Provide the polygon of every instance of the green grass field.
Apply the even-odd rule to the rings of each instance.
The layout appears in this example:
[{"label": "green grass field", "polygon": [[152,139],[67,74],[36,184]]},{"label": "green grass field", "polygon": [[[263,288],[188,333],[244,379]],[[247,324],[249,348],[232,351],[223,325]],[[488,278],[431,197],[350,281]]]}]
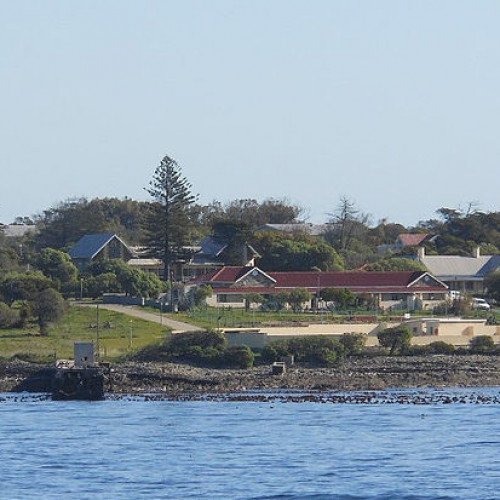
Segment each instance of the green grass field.
[{"label": "green grass field", "polygon": [[289,310],[285,310],[277,312],[247,311],[235,308],[213,308],[212,307],[195,309],[188,312],[180,312],[173,315],[169,313],[168,317],[189,323],[194,324],[203,328],[213,328],[252,327],[267,324],[314,323],[336,323],[347,322],[353,319],[357,316],[362,317],[377,317],[375,313],[368,311],[359,311],[342,313],[325,311],[316,313],[308,312],[299,312],[295,313]]},{"label": "green grass field", "polygon": [[[50,328],[48,336],[39,336],[38,328],[35,324],[23,329],[0,330],[0,358],[7,359],[17,358],[38,362],[52,362],[56,359],[73,358],[73,342],[78,341],[96,341],[97,331],[96,308],[72,306],[61,320]],[[170,331],[158,324],[127,316],[123,314],[105,310],[101,308],[99,312],[99,332],[101,359],[106,360],[116,360],[128,354],[135,352],[149,344],[161,342]]]},{"label": "green grass field", "polygon": [[[209,307],[205,308],[197,308],[191,311],[165,315],[170,318],[192,324],[206,329],[215,328],[254,327],[265,324],[270,324],[311,323],[342,323],[359,320],[366,321],[370,318],[376,318],[375,321],[396,321],[402,317],[405,311],[395,311],[385,314],[380,314],[376,312],[359,310],[355,311],[336,312],[325,311],[314,313],[285,311],[273,312],[251,311],[235,308],[218,308]],[[428,317],[433,315],[430,311],[414,311],[410,314],[414,317],[424,316]],[[469,316],[475,318],[486,318],[488,314],[477,310]],[[158,313],[158,309],[153,311]]]}]

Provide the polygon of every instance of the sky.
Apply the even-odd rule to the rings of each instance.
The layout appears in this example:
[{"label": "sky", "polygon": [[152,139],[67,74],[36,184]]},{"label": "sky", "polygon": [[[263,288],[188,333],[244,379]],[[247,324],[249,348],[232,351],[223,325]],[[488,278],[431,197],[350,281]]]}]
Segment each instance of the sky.
[{"label": "sky", "polygon": [[409,225],[434,216],[437,207],[463,207],[474,201],[482,211],[499,210],[500,166],[500,1],[446,1],[224,0],[132,1],[90,0],[85,2],[0,0],[0,222],[9,223],[17,216],[31,216],[73,197],[127,197],[147,201],[146,187],[164,154],[175,158],[203,203],[241,198],[285,198],[304,207],[310,222],[324,222],[344,195],[354,201],[360,210],[371,214],[373,224],[383,218]]}]

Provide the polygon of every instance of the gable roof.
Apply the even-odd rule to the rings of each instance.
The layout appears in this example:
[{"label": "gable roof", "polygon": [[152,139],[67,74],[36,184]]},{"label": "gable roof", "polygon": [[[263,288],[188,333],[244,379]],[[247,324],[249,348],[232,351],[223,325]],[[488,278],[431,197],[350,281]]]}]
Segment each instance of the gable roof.
[{"label": "gable roof", "polygon": [[210,274],[199,277],[196,281],[228,286],[232,285],[256,269],[275,282],[272,286],[264,288],[265,290],[275,292],[296,288],[306,288],[314,291],[320,288],[346,288],[356,291],[400,291],[408,291],[413,288],[422,291],[446,290],[447,286],[425,271],[377,272],[348,271],[344,272],[315,272],[311,271],[299,272],[269,272],[265,273],[256,267],[234,266],[227,266]]},{"label": "gable roof", "polygon": [[500,268],[500,255],[493,255],[486,263],[478,272],[477,275],[483,277],[484,277],[493,272],[494,272]]},{"label": "gable roof", "polygon": [[403,233],[398,236],[396,242],[399,242],[403,247],[408,246],[417,246],[429,238],[429,234],[425,233],[412,234],[408,233]]},{"label": "gable roof", "polygon": [[242,280],[251,274],[254,275],[260,275],[264,277],[270,281],[276,284],[276,280],[268,274],[256,267],[251,267],[253,268],[249,268],[249,270],[241,276],[234,281],[238,282]]},{"label": "gable roof", "polygon": [[488,274],[500,267],[500,255],[472,257],[452,255],[425,255],[419,259],[427,268],[434,275],[442,278],[446,277],[483,278]]},{"label": "gable roof", "polygon": [[201,276],[195,279],[196,282],[213,283],[233,283],[253,269],[253,267],[241,266],[224,266],[222,268]]},{"label": "gable roof", "polygon": [[422,277],[426,273],[422,271],[394,272],[355,272],[351,271],[339,272],[311,272],[270,272],[269,275],[276,279],[278,287],[287,288],[297,287],[316,288],[334,287],[343,288],[347,288],[368,287],[372,288],[385,287],[408,287]]},{"label": "gable roof", "polygon": [[70,249],[69,254],[72,259],[92,259],[96,255],[112,240],[116,238],[121,243],[132,253],[129,247],[114,233],[100,233],[96,234],[89,234],[82,236],[78,242]]},{"label": "gable roof", "polygon": [[201,253],[207,256],[218,257],[227,247],[227,242],[223,242],[217,239],[213,236],[209,235],[202,240],[200,245],[201,247]]},{"label": "gable roof", "polygon": [[[202,240],[198,249],[193,253],[189,263],[194,265],[209,266],[224,266],[224,251],[228,248],[229,243],[212,235],[209,235]],[[253,258],[261,256],[250,244],[246,243],[246,248]]]}]

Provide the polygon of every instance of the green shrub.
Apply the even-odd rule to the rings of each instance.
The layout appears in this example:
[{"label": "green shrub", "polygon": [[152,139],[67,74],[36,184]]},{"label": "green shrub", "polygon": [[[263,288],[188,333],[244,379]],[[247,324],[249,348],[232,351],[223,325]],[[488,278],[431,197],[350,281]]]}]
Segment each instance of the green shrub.
[{"label": "green shrub", "polygon": [[389,348],[389,355],[397,354],[404,354],[409,351],[411,343],[412,334],[408,327],[402,325],[392,328],[387,328],[379,332],[377,335],[379,343],[382,347]]},{"label": "green shrub", "polygon": [[261,354],[261,361],[271,363],[279,360],[280,358],[289,354],[287,341],[276,341],[267,345],[262,349]]},{"label": "green shrub", "polygon": [[237,347],[228,347],[226,338],[223,333],[212,331],[200,332],[181,333],[173,335],[161,348],[164,354],[164,358],[173,361],[180,361],[189,362],[205,366],[220,367],[249,368],[254,365],[254,354],[247,346]]},{"label": "green shrub", "polygon": [[5,329],[10,328],[16,325],[19,321],[19,312],[13,309],[6,304],[0,301],[0,328]]},{"label": "green shrub", "polygon": [[194,305],[198,306],[205,305],[206,305],[206,300],[211,297],[212,297],[213,293],[213,290],[211,286],[207,285],[202,285],[204,286],[197,287],[194,291],[193,293]]},{"label": "green shrub", "polygon": [[338,340],[321,336],[313,336],[309,337],[300,337],[279,341],[273,342],[265,347],[261,352],[261,360],[269,362],[277,361],[280,357],[285,356],[293,355],[296,361],[318,363],[322,365],[330,365],[336,363],[339,359],[345,355],[345,350]]},{"label": "green shrub", "polygon": [[444,355],[454,354],[456,349],[454,345],[446,343],[447,342],[441,341],[434,341],[429,344],[429,349],[430,353],[435,354],[446,354]]},{"label": "green shrub", "polygon": [[[288,354],[294,355],[294,356],[297,361],[316,362],[323,364],[329,364],[330,360],[334,362],[338,359],[338,354],[343,354],[343,349],[341,345],[333,339],[321,336],[315,336],[311,337],[293,338],[288,340]],[[330,355],[333,351],[335,354],[331,356]]]},{"label": "green shrub", "polygon": [[224,366],[244,369],[252,367],[255,359],[254,354],[250,348],[246,346],[238,346],[236,347],[231,347],[227,349],[224,354]]},{"label": "green shrub", "polygon": [[483,336],[478,336],[471,339],[469,343],[469,348],[471,353],[478,354],[485,354],[492,353],[495,349],[495,345],[494,341],[492,337],[488,335],[481,335]]},{"label": "green shrub", "polygon": [[218,366],[223,364],[223,359],[225,351],[212,347],[203,348],[200,346],[192,346],[185,351],[182,355],[176,356],[180,359],[193,362],[199,364],[211,366]]},{"label": "green shrub", "polygon": [[344,349],[345,355],[350,356],[354,355],[358,355],[362,352],[366,342],[366,335],[359,333],[344,333],[339,339],[339,343]]},{"label": "green shrub", "polygon": [[199,332],[179,333],[171,336],[166,345],[166,351],[175,357],[182,357],[190,354],[193,348],[197,347],[202,350],[213,349],[220,351],[224,351],[227,346],[227,340],[223,333],[212,331],[206,332]]},{"label": "green shrub", "polygon": [[429,345],[412,345],[414,346],[410,346],[406,353],[407,354],[411,356],[424,356],[430,354],[431,352]]}]

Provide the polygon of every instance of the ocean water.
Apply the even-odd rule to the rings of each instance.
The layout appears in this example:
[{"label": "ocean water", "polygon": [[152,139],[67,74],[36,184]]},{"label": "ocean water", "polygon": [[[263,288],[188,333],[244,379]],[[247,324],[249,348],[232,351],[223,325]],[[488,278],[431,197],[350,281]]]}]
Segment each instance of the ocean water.
[{"label": "ocean water", "polygon": [[[165,498],[284,499],[489,499],[500,498],[500,404],[432,404],[428,405],[253,402],[184,402],[131,400],[111,400],[100,402],[55,402],[24,396],[2,394],[0,405],[0,499],[98,498],[117,499]],[[500,389],[483,389],[484,394],[498,397]]]}]

